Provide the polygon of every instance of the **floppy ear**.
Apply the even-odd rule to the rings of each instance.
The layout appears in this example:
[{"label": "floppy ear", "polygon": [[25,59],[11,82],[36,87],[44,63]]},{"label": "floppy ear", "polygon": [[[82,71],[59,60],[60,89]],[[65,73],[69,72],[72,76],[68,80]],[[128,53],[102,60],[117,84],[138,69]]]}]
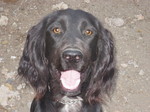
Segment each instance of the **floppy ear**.
[{"label": "floppy ear", "polygon": [[114,88],[116,75],[115,74],[115,65],[114,52],[114,48],[113,37],[111,33],[107,30],[103,28],[99,28],[101,29],[100,32],[98,39],[97,48],[97,58],[95,62],[94,61],[93,71],[91,75],[92,75],[90,81],[89,87],[87,92],[86,95],[87,99],[88,97],[88,102],[91,103],[99,102],[104,103],[104,99],[105,97],[110,95],[111,91]]},{"label": "floppy ear", "polygon": [[45,55],[45,43],[46,45],[45,41],[46,35],[45,30],[46,32],[44,22],[41,21],[40,23],[34,26],[29,30],[26,41],[22,56],[20,60],[18,71],[18,74],[27,79],[36,91],[38,96],[40,97],[40,96],[44,95],[45,92],[47,88],[47,84],[49,77],[49,72],[47,66],[48,63],[46,58]]}]

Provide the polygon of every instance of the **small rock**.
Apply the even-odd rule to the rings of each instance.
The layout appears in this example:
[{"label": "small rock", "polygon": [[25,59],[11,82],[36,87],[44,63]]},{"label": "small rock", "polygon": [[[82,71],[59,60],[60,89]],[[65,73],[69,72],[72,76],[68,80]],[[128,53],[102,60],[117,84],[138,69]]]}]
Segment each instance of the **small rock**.
[{"label": "small rock", "polygon": [[3,107],[7,106],[9,101],[13,99],[20,99],[20,96],[18,91],[12,91],[7,87],[3,85],[1,85],[0,88],[0,97],[1,95],[0,100],[0,105],[5,106]]},{"label": "small rock", "polygon": [[67,9],[68,7],[68,5],[63,2],[60,3],[52,6],[52,10],[54,10]]},{"label": "small rock", "polygon": [[123,19],[121,18],[105,18],[105,22],[110,26],[120,27],[124,25],[125,23]]},{"label": "small rock", "polygon": [[139,75],[144,75],[144,71],[142,70],[140,70]]},{"label": "small rock", "polygon": [[15,28],[17,28],[17,26],[18,26],[16,22],[15,22],[11,25]]},{"label": "small rock", "polygon": [[121,64],[122,67],[125,68],[128,66],[128,65],[124,63],[125,64]]},{"label": "small rock", "polygon": [[129,54],[131,52],[129,51],[125,51],[126,54]]},{"label": "small rock", "polygon": [[137,15],[135,15],[135,18],[138,20],[144,20],[144,16],[141,14]]},{"label": "small rock", "polygon": [[20,84],[18,87],[17,85],[17,90],[20,90],[26,87],[26,85],[27,84],[24,83]]},{"label": "small rock", "polygon": [[31,92],[32,95],[34,95],[34,92]]},{"label": "small rock", "polygon": [[133,65],[136,69],[137,68],[139,67],[137,63],[135,63],[137,62],[133,63]]},{"label": "small rock", "polygon": [[112,19],[112,24],[118,27],[120,27],[124,25],[124,20],[120,18],[116,18]]},{"label": "small rock", "polygon": [[129,65],[133,65],[136,69],[137,68],[139,67],[136,61],[132,60],[129,60],[128,63]]},{"label": "small rock", "polygon": [[0,19],[0,26],[7,26],[8,22],[8,17],[6,16],[1,16]]},{"label": "small rock", "polygon": [[128,98],[124,96],[125,97],[123,97],[126,103],[128,102]]},{"label": "small rock", "polygon": [[21,90],[22,89],[22,85],[20,84],[21,85],[17,86],[17,90]]},{"label": "small rock", "polygon": [[16,56],[12,56],[9,58],[13,59],[16,59]]},{"label": "small rock", "polygon": [[3,58],[0,58],[0,62],[3,62]]},{"label": "small rock", "polygon": [[84,0],[85,3],[90,3],[90,0]]}]

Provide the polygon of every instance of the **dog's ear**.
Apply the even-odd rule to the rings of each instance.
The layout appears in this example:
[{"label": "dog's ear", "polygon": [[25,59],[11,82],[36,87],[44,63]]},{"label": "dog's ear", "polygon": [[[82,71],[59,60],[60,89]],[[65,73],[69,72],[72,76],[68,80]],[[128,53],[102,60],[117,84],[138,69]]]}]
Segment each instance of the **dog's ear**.
[{"label": "dog's ear", "polygon": [[22,56],[20,60],[18,71],[18,74],[27,79],[36,91],[38,96],[40,97],[41,96],[44,94],[47,88],[47,84],[49,77],[49,72],[47,66],[48,63],[46,58],[45,55],[45,50],[46,42],[45,44],[46,32],[46,28],[43,21],[41,21],[41,22],[31,28],[28,32],[28,33],[26,41],[23,52]]},{"label": "dog's ear", "polygon": [[97,102],[104,102],[104,99],[105,97],[110,95],[111,90],[113,90],[115,83],[116,76],[115,73],[116,69],[115,68],[115,64],[114,51],[115,53],[113,38],[112,34],[106,29],[104,29],[100,24],[99,27],[99,33],[97,47],[97,58],[95,62],[94,63],[93,70],[88,90],[86,94],[87,99],[88,97],[88,102],[92,103]]}]

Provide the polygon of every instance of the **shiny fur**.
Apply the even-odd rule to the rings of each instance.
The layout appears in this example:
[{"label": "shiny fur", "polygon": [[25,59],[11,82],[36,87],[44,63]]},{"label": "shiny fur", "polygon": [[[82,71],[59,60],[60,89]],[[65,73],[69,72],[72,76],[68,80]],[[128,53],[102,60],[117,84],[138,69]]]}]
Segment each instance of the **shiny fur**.
[{"label": "shiny fur", "polygon": [[[36,95],[32,103],[30,112],[102,112],[102,105],[105,101],[106,96],[110,95],[114,89],[116,80],[115,68],[114,45],[112,34],[108,30],[104,28],[98,20],[92,15],[88,13],[81,10],[76,10],[69,9],[65,10],[61,10],[54,12],[47,16],[29,30],[23,53],[20,61],[18,71],[19,75],[25,78],[32,86],[36,90]],[[75,90],[68,90],[63,88],[60,81],[61,71],[66,71],[68,70],[75,70],[80,72],[81,77],[81,81],[79,87]],[[70,58],[62,56],[67,51],[71,51],[71,56],[74,53],[78,53],[76,57],[75,56]],[[53,28],[58,28],[62,31],[58,34]],[[91,31],[91,33],[86,33],[86,31]],[[71,104],[67,102],[72,102]],[[64,100],[64,102],[61,101]]]}]

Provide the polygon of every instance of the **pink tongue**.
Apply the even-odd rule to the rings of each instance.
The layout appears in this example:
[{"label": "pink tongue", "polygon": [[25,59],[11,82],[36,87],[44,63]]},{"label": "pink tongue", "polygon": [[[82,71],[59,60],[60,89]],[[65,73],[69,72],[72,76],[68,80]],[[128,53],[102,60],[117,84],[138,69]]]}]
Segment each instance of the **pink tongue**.
[{"label": "pink tongue", "polygon": [[80,73],[74,70],[67,70],[69,71],[61,72],[61,76],[60,79],[62,84],[64,88],[71,90],[73,90],[77,88],[79,86],[80,82]]}]

